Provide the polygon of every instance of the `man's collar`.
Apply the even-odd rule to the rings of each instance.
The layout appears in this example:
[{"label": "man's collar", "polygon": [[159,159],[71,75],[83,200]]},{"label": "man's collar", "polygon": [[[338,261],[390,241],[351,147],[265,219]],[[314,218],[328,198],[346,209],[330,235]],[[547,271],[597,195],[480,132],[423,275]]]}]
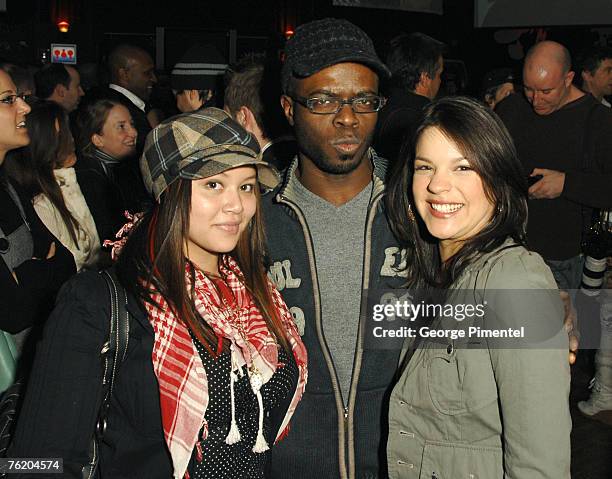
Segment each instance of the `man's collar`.
[{"label": "man's collar", "polygon": [[[384,191],[384,183],[388,166],[387,160],[377,155],[373,148],[370,147],[368,151],[369,160],[372,162],[373,166],[372,176],[374,184],[373,197],[379,192]],[[294,199],[295,195],[291,182],[295,181],[299,181],[296,176],[296,171],[298,167],[299,163],[298,155],[296,155],[291,163],[287,168],[281,183],[276,191],[282,196],[286,196],[290,199]]]},{"label": "man's collar", "polygon": [[136,107],[145,112],[145,102],[136,95],[128,90],[116,84],[110,83],[109,88],[114,90],[122,94],[130,100]]}]

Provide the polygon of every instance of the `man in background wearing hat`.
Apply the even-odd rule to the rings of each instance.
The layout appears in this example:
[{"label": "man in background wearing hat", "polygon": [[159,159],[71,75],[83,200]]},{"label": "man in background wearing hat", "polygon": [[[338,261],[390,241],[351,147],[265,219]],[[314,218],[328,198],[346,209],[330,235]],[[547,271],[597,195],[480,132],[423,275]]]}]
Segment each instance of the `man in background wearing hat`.
[{"label": "man in background wearing hat", "polygon": [[500,68],[489,71],[485,76],[483,80],[481,98],[493,110],[497,104],[509,95],[515,92],[514,84],[515,78],[513,71],[509,68]]},{"label": "man in background wearing hat", "polygon": [[213,106],[213,99],[215,94],[219,89],[224,73],[227,67],[227,63],[219,51],[211,44],[192,46],[174,67],[171,73],[171,83],[179,111],[185,113],[195,111],[206,106]]},{"label": "man in background wearing hat", "polygon": [[417,125],[421,111],[438,93],[441,83],[441,75],[443,71],[443,54],[446,46],[437,40],[419,32],[408,34],[402,34],[391,40],[391,48],[386,62],[392,74],[390,83],[389,102],[379,115],[374,143],[376,150],[391,162],[395,162],[405,137],[411,134]]},{"label": "man in background wearing hat", "polygon": [[385,445],[386,425],[384,399],[390,387],[398,362],[399,350],[364,349],[365,325],[360,316],[366,290],[399,287],[405,280],[397,274],[403,255],[390,230],[384,212],[383,199],[386,162],[370,148],[378,113],[385,101],[379,94],[379,80],[390,74],[377,55],[370,38],[359,28],[345,20],[323,19],[299,26],[285,47],[286,60],[282,72],[282,105],[289,123],[293,126],[299,153],[285,172],[281,185],[262,198],[271,265],[269,272],[290,309],[309,353],[309,380],[305,395],[294,416],[290,433],[273,448],[267,477],[280,479],[385,477]]}]

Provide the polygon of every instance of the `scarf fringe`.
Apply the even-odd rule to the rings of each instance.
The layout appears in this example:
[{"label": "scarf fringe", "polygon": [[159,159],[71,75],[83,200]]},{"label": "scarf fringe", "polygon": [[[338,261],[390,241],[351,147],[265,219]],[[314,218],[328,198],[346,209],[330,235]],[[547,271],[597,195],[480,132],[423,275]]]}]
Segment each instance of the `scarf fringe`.
[{"label": "scarf fringe", "polygon": [[262,453],[269,450],[269,446],[266,441],[263,435],[263,423],[264,413],[263,402],[261,394],[258,388],[256,392],[258,402],[259,412],[259,421],[257,437],[255,444],[252,450],[255,453]]},{"label": "scarf fringe", "polygon": [[232,343],[231,348],[231,359],[230,384],[231,408],[231,426],[225,441],[226,444],[231,445],[238,443],[241,439],[240,432],[238,428],[235,416],[235,384],[238,380],[238,376],[236,372],[235,373],[236,367],[234,347]]}]

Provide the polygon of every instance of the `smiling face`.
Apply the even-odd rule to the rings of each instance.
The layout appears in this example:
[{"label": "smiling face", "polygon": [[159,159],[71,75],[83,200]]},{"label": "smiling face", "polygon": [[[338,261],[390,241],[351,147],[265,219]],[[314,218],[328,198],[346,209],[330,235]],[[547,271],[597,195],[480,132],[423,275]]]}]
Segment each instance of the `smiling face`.
[{"label": "smiling face", "polygon": [[477,235],[490,221],[495,207],[485,193],[481,178],[472,168],[470,163],[452,142],[437,127],[429,127],[422,132],[417,143],[414,165],[413,194],[416,208],[432,236],[440,240],[440,251],[442,259],[446,261],[461,248],[463,242]]},{"label": "smiling face", "polygon": [[122,78],[124,87],[136,95],[144,101],[148,101],[154,86],[157,81],[154,64],[150,56],[145,51],[134,51],[126,69],[122,69]]},{"label": "smiling face", "polygon": [[337,114],[314,114],[306,107],[293,100],[290,96],[306,98],[332,96],[346,100],[355,97],[378,94],[378,76],[374,71],[364,65],[353,63],[340,63],[323,69],[304,79],[293,79],[290,94],[282,97],[282,104],[289,123],[293,126],[300,152],[300,158],[315,165],[317,169],[325,173],[335,175],[351,173],[361,165],[371,144],[378,113],[354,113],[350,105],[344,105]]},{"label": "smiling face", "polygon": [[[28,145],[30,140],[26,126],[26,116],[31,110],[28,104],[20,98],[14,98],[17,92],[16,88],[8,74],[0,70],[0,165],[8,151]],[[12,99],[15,102],[11,103]]]},{"label": "smiling face", "polygon": [[192,181],[191,205],[189,219],[189,235],[186,245],[186,256],[202,270],[213,273],[218,273],[218,255],[231,252],[236,246],[241,235],[256,212],[257,203],[256,190],[257,186],[256,169],[250,166],[245,166],[227,170],[220,174],[202,179]]},{"label": "smiling face", "polygon": [[92,135],[92,143],[100,150],[117,159],[121,159],[131,155],[135,152],[137,134],[129,111],[124,105],[115,105],[109,112],[100,134],[96,134]]}]

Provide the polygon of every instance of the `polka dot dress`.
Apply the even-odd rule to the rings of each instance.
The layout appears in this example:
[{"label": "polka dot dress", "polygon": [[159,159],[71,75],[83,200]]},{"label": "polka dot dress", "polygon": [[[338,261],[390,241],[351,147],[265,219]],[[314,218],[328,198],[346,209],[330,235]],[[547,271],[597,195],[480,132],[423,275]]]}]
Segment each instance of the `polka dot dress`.
[{"label": "polka dot dress", "polygon": [[[197,462],[197,453],[195,447],[188,470],[191,479],[220,479],[227,478],[264,479],[263,468],[270,452],[255,453],[251,450],[255,444],[258,428],[259,409],[257,399],[251,388],[245,366],[242,374],[234,385],[236,413],[236,419],[241,437],[240,441],[232,445],[225,444],[225,439],[229,431],[231,420],[230,376],[231,358],[229,351],[214,358],[192,334],[193,340],[200,355],[208,378],[209,401],[205,416],[208,423],[208,437],[200,443],[203,457],[201,462]],[[283,400],[294,392],[298,377],[298,369],[293,355],[279,347],[279,366],[273,376],[261,389],[265,413],[270,413]],[[265,414],[263,433],[268,444],[272,447],[277,431],[271,431],[268,414]]]}]

